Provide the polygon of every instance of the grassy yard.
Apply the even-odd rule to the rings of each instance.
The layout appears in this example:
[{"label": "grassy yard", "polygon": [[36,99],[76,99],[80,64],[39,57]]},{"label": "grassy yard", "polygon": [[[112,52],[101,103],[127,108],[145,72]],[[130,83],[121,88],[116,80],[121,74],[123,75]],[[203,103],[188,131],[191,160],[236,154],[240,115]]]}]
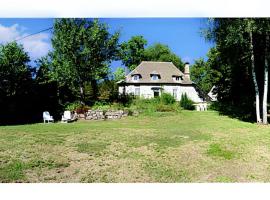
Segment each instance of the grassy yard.
[{"label": "grassy yard", "polygon": [[41,124],[14,126],[0,126],[0,182],[270,182],[270,127],[243,122],[223,116],[219,116],[216,112],[205,112],[183,111],[179,113],[156,113],[152,116],[129,117],[125,119],[110,121],[80,121],[68,124]]}]

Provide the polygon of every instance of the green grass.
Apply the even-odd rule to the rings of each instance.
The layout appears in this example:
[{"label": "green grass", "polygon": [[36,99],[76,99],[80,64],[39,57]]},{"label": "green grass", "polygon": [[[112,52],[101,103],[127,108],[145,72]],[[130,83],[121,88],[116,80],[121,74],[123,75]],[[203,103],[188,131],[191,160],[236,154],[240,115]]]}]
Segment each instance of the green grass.
[{"label": "green grass", "polygon": [[0,127],[0,182],[270,182],[270,127],[235,120],[211,111],[206,112],[186,111],[176,112],[154,112],[136,117],[129,117],[120,120],[92,121],[82,121],[66,124],[57,123],[53,124],[38,124]]},{"label": "green grass", "polygon": [[211,144],[209,147],[208,151],[207,149],[207,154],[209,155],[221,157],[225,159],[228,159],[229,160],[233,158],[234,156],[234,152],[226,150],[227,149],[222,149],[220,145],[218,144]]}]

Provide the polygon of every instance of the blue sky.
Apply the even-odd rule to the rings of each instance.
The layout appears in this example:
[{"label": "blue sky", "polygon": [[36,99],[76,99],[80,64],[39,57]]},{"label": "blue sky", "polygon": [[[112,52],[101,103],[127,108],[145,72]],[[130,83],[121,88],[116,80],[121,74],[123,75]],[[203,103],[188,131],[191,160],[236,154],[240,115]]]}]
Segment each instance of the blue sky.
[{"label": "blue sky", "polygon": [[[117,30],[121,30],[120,42],[126,41],[135,35],[142,35],[148,42],[148,46],[158,42],[168,45],[172,51],[181,57],[183,61],[187,61],[193,63],[195,59],[201,58],[205,58],[209,48],[214,45],[208,42],[207,43],[200,33],[201,29],[205,26],[205,18],[102,18],[101,21],[108,23],[110,32],[114,32]],[[28,18],[26,19],[0,19],[0,43],[4,43],[41,30],[51,27],[53,24],[53,19],[34,19]],[[44,55],[52,48],[50,43],[51,31],[48,31],[20,41],[29,53],[32,60]],[[113,72],[117,66],[121,66],[121,61],[113,62],[111,68]]]}]

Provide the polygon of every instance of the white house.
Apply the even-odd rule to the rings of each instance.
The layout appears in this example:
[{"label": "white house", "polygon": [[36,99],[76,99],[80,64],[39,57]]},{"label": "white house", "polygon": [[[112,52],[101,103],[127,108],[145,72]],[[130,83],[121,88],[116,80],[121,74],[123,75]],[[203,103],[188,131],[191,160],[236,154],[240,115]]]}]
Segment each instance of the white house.
[{"label": "white house", "polygon": [[143,61],[132,71],[126,76],[124,80],[118,82],[120,94],[126,93],[127,94],[131,94],[145,98],[152,98],[158,96],[163,92],[167,92],[174,96],[177,101],[180,101],[182,94],[186,93],[191,100],[195,102],[196,109],[199,111],[207,110],[207,104],[206,100],[200,91],[196,86],[195,83],[190,80],[189,63],[185,63],[185,70],[183,74],[172,62],[163,62]]}]

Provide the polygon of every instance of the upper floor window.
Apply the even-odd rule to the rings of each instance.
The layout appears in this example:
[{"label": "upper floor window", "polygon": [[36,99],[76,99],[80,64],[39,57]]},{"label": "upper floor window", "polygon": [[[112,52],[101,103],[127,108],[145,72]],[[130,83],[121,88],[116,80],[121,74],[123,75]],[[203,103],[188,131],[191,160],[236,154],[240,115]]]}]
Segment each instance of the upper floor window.
[{"label": "upper floor window", "polygon": [[139,75],[134,75],[133,78],[134,81],[138,81],[139,79]]},{"label": "upper floor window", "polygon": [[173,76],[173,80],[175,81],[179,81],[183,79],[179,76]]},{"label": "upper floor window", "polygon": [[154,80],[158,80],[158,75],[152,75],[151,79]]}]

